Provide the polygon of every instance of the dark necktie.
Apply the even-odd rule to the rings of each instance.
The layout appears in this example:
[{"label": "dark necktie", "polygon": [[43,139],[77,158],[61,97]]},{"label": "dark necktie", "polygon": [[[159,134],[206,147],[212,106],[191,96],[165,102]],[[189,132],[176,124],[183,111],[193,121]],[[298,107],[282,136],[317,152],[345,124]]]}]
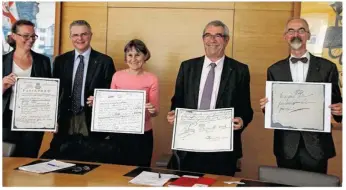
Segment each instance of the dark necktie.
[{"label": "dark necktie", "polygon": [[77,114],[78,113],[82,110],[81,101],[81,97],[83,81],[84,69],[84,59],[83,55],[79,55],[78,57],[80,60],[77,70],[75,74],[73,89],[72,96],[72,105],[71,109],[73,113]]},{"label": "dark necktie", "polygon": [[207,77],[203,91],[203,92],[200,104],[200,109],[210,109],[210,106],[213,89],[214,83],[215,73],[215,69],[216,65],[215,63],[211,63],[210,66],[211,67]]},{"label": "dark necktie", "polygon": [[308,59],[305,57],[299,58],[291,57],[291,59],[290,59],[292,63],[298,63],[296,62],[300,61],[304,63],[307,63]]}]

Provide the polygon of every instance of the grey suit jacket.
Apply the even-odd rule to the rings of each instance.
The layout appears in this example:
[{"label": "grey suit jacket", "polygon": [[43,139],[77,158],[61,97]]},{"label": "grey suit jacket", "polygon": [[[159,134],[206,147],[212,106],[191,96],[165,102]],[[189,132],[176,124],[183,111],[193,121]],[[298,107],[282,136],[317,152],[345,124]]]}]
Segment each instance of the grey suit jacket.
[{"label": "grey suit jacket", "polygon": [[[297,151],[301,136],[304,141],[306,149],[313,158],[318,159],[326,159],[336,156],[335,149],[331,133],[311,132],[305,132],[281,130],[274,130],[274,153],[277,157],[289,159],[293,158]],[[314,56],[310,54],[310,63],[306,80],[306,82],[323,82],[332,84],[332,103],[342,102],[340,90],[338,83],[339,81],[337,68],[335,64],[326,59]],[[268,68],[267,73],[267,81],[293,81],[291,75],[289,63],[289,56],[287,58],[279,61]],[[341,116],[334,116],[334,118],[337,122],[341,122],[342,118]]]}]

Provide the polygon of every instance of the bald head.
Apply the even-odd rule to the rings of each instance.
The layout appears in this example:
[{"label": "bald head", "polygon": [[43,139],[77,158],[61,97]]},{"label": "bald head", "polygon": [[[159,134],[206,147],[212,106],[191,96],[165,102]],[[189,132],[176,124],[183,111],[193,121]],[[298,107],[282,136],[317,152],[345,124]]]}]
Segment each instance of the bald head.
[{"label": "bald head", "polygon": [[287,32],[289,28],[288,26],[292,23],[301,23],[304,27],[307,32],[309,32],[309,26],[308,22],[304,19],[299,17],[293,17],[289,19],[286,24],[285,27],[284,33],[286,33]]}]

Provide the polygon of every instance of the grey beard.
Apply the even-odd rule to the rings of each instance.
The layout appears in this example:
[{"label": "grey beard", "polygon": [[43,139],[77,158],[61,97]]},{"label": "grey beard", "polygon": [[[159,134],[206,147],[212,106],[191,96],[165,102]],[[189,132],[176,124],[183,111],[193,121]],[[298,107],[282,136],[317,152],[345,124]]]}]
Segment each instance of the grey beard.
[{"label": "grey beard", "polygon": [[302,45],[302,40],[300,38],[296,37],[294,37],[291,41],[290,45],[293,50],[298,50]]}]

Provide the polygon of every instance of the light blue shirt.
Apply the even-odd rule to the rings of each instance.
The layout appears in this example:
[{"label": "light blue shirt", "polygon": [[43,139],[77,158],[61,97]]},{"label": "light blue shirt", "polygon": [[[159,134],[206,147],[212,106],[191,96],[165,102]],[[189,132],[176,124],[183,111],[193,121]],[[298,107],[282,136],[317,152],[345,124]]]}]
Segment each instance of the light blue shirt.
[{"label": "light blue shirt", "polygon": [[81,106],[84,106],[85,102],[84,98],[85,84],[89,60],[91,51],[91,47],[89,47],[86,51],[81,54],[76,50],[75,49],[75,54],[73,70],[72,85],[72,90],[73,92],[73,88],[75,76],[78,66],[80,62],[80,58],[77,56],[82,55],[83,55],[84,60],[84,65],[83,82],[81,96]]}]

